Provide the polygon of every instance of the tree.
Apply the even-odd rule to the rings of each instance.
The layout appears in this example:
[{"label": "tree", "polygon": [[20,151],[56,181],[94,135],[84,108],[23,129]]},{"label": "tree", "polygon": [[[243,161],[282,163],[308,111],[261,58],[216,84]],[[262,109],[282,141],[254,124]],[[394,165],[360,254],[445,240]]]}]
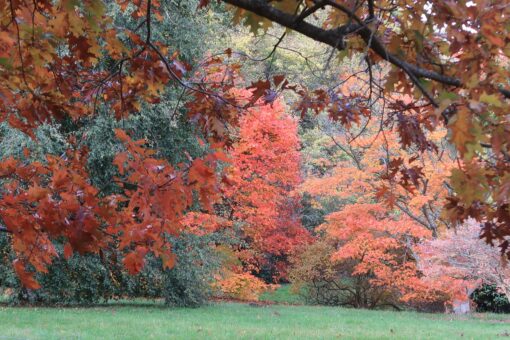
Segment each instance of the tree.
[{"label": "tree", "polygon": [[476,286],[485,285],[495,285],[508,299],[510,292],[510,270],[501,257],[498,249],[484,243],[480,238],[480,225],[472,220],[461,227],[447,232],[439,238],[427,241],[421,244],[417,248],[420,269],[424,275],[424,280],[449,282],[456,280],[465,284],[450,287],[453,291],[454,287],[461,290],[452,293],[467,300]]},{"label": "tree", "polygon": [[430,237],[431,233],[425,228],[413,222],[410,218],[393,216],[387,213],[386,208],[378,204],[352,204],[340,211],[326,216],[326,222],[318,228],[326,233],[322,240],[304,250],[294,261],[291,277],[298,288],[304,288],[310,298],[318,303],[338,305],[347,305],[357,308],[375,308],[389,306],[399,309],[399,305],[405,300],[408,293],[415,290],[414,283],[420,277],[412,247],[421,240]]},{"label": "tree", "polygon": [[[441,233],[449,224],[441,218],[441,209],[448,192],[447,174],[454,165],[447,144],[443,142],[444,131],[438,131],[428,136],[439,152],[412,153],[399,147],[398,130],[380,130],[381,122],[388,113],[380,107],[374,106],[369,116],[350,128],[340,126],[323,114],[313,120],[314,128],[308,130],[306,138],[313,140],[304,150],[305,160],[308,164],[307,177],[302,187],[326,213],[326,223],[316,229],[322,240],[318,246],[305,250],[295,264],[292,273],[292,279],[295,285],[305,285],[308,297],[320,303],[333,304],[347,304],[352,306],[374,308],[381,305],[393,305],[398,308],[403,303],[425,310],[442,310],[459,295],[453,290],[462,283],[454,278],[424,278],[419,265],[420,258],[414,249],[421,242]],[[345,81],[343,85],[343,91],[355,92],[357,85]],[[320,244],[334,244],[333,248],[325,252]],[[408,182],[407,187],[398,183],[394,178],[401,178]]]},{"label": "tree", "polygon": [[350,266],[350,275],[354,280],[367,281],[359,286],[365,285],[371,292],[367,301],[366,294],[361,293],[357,298],[356,307],[373,307],[386,303],[391,303],[399,300],[409,288],[409,281],[418,276],[413,255],[410,247],[419,241],[430,236],[430,232],[423,227],[416,224],[409,218],[397,218],[388,216],[385,208],[376,204],[366,204],[361,206],[354,204],[339,212],[330,214],[326,219],[326,224],[322,227],[328,235],[339,241],[339,245],[330,259]]},{"label": "tree", "polygon": [[[432,231],[436,236],[440,228],[449,227],[449,223],[440,215],[449,191],[447,177],[454,164],[447,146],[443,141],[444,131],[437,131],[429,136],[430,142],[436,146],[438,153],[433,152],[415,153],[401,149],[397,130],[380,131],[380,123],[385,114],[372,111],[370,119],[366,119],[362,126],[348,129],[339,126],[322,115],[317,121],[315,131],[323,137],[315,140],[315,148],[321,148],[325,151],[307,152],[306,163],[318,165],[309,169],[302,190],[312,195],[320,205],[327,206],[330,199],[335,199],[339,202],[337,209],[349,204],[378,202],[386,204],[389,213],[395,208],[410,218],[416,223]],[[403,181],[404,185],[397,183]]]},{"label": "tree", "polygon": [[[36,130],[44,123],[62,123],[66,149],[58,155],[48,154],[40,159],[34,159],[28,149],[21,155],[4,159],[0,167],[4,182],[0,206],[1,231],[11,233],[12,248],[17,255],[13,266],[27,288],[36,288],[40,285],[34,280],[32,270],[44,272],[56,254],[53,241],[64,241],[64,256],[69,257],[74,253],[96,253],[105,248],[118,245],[125,254],[123,262],[131,273],[138,273],[143,267],[145,255],[151,252],[162,259],[165,266],[171,267],[175,260],[167,235],[178,235],[184,228],[181,217],[198,204],[207,211],[218,193],[215,173],[217,160],[212,153],[201,158],[189,155],[179,164],[172,165],[149,147],[149,141],[142,139],[134,141],[122,130],[116,130],[116,136],[125,145],[114,154],[116,170],[109,174],[108,188],[96,185],[91,177],[86,144],[90,143],[86,129],[80,129],[101,112],[111,111],[118,120],[140,110],[142,105],[159,103],[170,79],[183,86],[182,77],[192,69],[157,41],[162,36],[153,26],[153,21],[163,21],[162,9],[159,1],[104,3],[98,0],[79,3],[38,1],[34,2],[1,1],[1,17],[0,88],[2,120],[37,140]],[[230,106],[219,111],[238,110],[228,99],[228,94],[221,96],[202,90],[194,92],[197,112],[188,107],[188,112],[212,139],[225,135],[217,119],[200,115],[207,104],[213,107],[221,99]],[[118,29],[119,15],[106,15],[120,10],[132,19],[120,21],[126,29]],[[201,72],[207,74],[210,67],[216,68],[218,61],[208,60],[201,65]],[[230,83],[224,79],[212,87],[228,89]]]},{"label": "tree", "polygon": [[295,248],[307,242],[310,238],[308,232],[302,227],[299,214],[299,196],[295,190],[301,181],[300,170],[299,140],[297,134],[297,122],[285,113],[283,105],[278,101],[252,108],[240,120],[239,139],[234,145],[230,154],[232,166],[228,171],[228,184],[224,188],[224,194],[230,209],[229,218],[242,224],[242,238],[248,246],[241,251],[246,254],[241,256],[259,272],[265,265],[269,267],[271,279],[278,279],[286,276],[287,256],[291,254]]}]

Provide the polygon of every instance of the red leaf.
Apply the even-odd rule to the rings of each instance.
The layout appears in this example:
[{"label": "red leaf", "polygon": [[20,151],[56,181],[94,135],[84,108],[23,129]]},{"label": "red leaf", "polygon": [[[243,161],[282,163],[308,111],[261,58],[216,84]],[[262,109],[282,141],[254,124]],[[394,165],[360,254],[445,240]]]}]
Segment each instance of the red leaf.
[{"label": "red leaf", "polygon": [[64,247],[64,256],[66,260],[67,260],[72,257],[73,253],[73,249],[70,243],[66,243]]},{"label": "red leaf", "polygon": [[163,261],[163,267],[168,269],[172,269],[175,265],[176,261],[176,257],[175,254],[171,254],[169,255],[163,254],[161,257]]},{"label": "red leaf", "polygon": [[283,75],[275,75],[273,78],[275,86],[276,87],[277,87],[285,80],[285,76]]},{"label": "red leaf", "polygon": [[21,260],[17,259],[13,261],[13,266],[23,286],[29,289],[35,290],[40,288],[41,287],[39,283],[34,279],[34,273],[27,272],[24,264]]},{"label": "red leaf", "polygon": [[260,98],[265,95],[266,95],[267,91],[270,90],[271,86],[270,82],[268,80],[264,81],[260,80],[251,84],[251,86],[247,87],[247,89],[252,89],[252,97],[248,105],[252,105],[253,104]]},{"label": "red leaf", "polygon": [[204,8],[208,6],[210,1],[211,0],[200,0],[198,5],[198,9]]},{"label": "red leaf", "polygon": [[145,257],[147,250],[145,247],[137,246],[134,252],[127,254],[124,259],[123,262],[130,275],[135,275],[139,273],[143,268],[145,264]]},{"label": "red leaf", "polygon": [[127,135],[125,131],[121,129],[115,129],[114,131],[117,138],[123,142],[127,142],[131,141],[131,138]]}]

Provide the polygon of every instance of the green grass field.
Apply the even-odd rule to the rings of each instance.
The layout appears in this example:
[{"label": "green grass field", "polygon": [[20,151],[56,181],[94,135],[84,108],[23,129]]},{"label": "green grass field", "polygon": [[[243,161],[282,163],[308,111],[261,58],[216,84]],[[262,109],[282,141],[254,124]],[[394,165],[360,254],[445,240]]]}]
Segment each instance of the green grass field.
[{"label": "green grass field", "polygon": [[419,339],[486,339],[510,336],[510,316],[487,315],[460,316],[403,312],[358,310],[328,307],[274,305],[259,307],[246,304],[220,303],[195,309],[179,308],[165,308],[158,304],[123,304],[119,303],[93,308],[22,308],[0,307],[0,339],[241,339],[286,339],[309,338],[332,339],[336,338]]},{"label": "green grass field", "polygon": [[305,304],[304,299],[300,296],[296,294],[291,291],[291,284],[284,284],[279,286],[276,290],[263,293],[258,300],[263,301],[276,303],[283,304],[290,304],[294,305]]}]

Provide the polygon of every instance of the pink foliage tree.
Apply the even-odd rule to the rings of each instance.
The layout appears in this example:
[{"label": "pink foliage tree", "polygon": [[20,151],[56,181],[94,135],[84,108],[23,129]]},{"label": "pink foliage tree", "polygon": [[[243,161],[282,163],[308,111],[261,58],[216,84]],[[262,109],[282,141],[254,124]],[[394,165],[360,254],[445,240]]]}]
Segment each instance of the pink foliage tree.
[{"label": "pink foliage tree", "polygon": [[416,253],[418,258],[419,268],[424,275],[423,280],[442,284],[450,293],[454,301],[467,301],[469,295],[475,287],[481,284],[493,284],[510,299],[510,269],[504,261],[498,248],[489,245],[480,239],[480,225],[471,219],[459,228],[447,231],[442,237],[426,241],[418,246]]}]

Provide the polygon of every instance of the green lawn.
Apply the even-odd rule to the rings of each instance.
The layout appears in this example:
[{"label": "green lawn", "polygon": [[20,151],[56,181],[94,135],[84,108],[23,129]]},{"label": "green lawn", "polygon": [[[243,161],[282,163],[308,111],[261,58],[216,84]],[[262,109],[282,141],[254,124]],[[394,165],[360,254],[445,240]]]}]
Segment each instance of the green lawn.
[{"label": "green lawn", "polygon": [[263,293],[260,297],[260,301],[265,301],[278,303],[283,304],[292,304],[297,305],[304,304],[304,299],[300,296],[296,294],[291,291],[291,284],[284,284],[279,286],[280,287],[273,291]]},{"label": "green lawn", "polygon": [[260,307],[233,303],[221,303],[195,309],[165,308],[157,304],[147,305],[119,304],[90,308],[22,308],[0,307],[0,339],[176,339],[234,339],[245,338],[249,339],[342,338],[353,338],[450,339],[454,338],[473,339],[497,338],[510,335],[510,316],[486,315],[478,315],[467,317],[432,314],[422,314],[407,312],[372,311],[325,307],[299,306],[280,306],[276,305]]}]

